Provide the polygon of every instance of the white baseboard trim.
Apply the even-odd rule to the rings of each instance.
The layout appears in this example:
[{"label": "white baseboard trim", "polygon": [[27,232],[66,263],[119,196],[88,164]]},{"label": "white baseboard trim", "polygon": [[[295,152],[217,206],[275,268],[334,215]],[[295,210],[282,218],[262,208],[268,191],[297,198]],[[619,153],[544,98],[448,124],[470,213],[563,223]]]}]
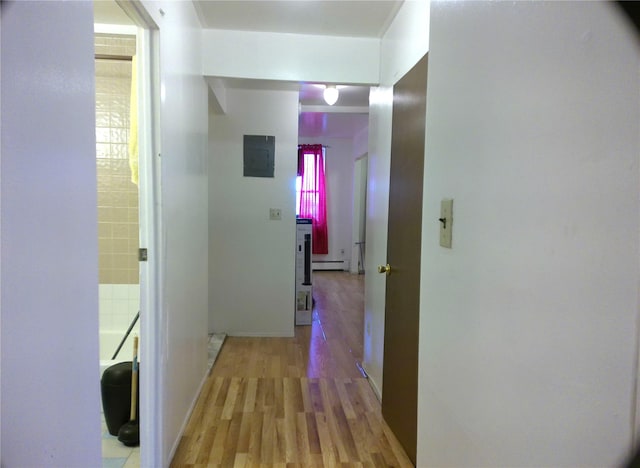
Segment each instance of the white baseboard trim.
[{"label": "white baseboard trim", "polygon": [[[236,332],[226,332],[227,336],[232,337],[254,337],[258,338],[262,337],[267,338],[290,338],[296,335],[292,334],[273,333],[251,332],[245,332],[240,331]],[[293,316],[292,319],[293,322]]]},{"label": "white baseboard trim", "polygon": [[185,418],[181,426],[176,439],[173,444],[168,458],[170,464],[174,457],[189,420],[200,396],[202,390],[205,382],[208,378],[210,369],[208,368],[204,374],[199,385],[194,397],[190,405]]},{"label": "white baseboard trim", "polygon": [[367,380],[375,395],[379,402],[383,401],[382,400],[382,396],[381,398],[382,393],[379,388],[376,382],[372,379],[367,370],[364,366],[363,368],[368,375],[367,376]]},{"label": "white baseboard trim", "polygon": [[315,271],[350,271],[349,260],[331,260],[329,261],[312,261],[312,269]]}]

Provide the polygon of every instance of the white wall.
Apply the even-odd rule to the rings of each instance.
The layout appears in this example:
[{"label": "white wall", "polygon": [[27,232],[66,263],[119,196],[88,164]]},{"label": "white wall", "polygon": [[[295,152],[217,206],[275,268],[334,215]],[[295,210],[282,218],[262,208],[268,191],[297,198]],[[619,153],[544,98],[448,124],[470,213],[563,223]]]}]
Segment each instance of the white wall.
[{"label": "white wall", "polygon": [[314,138],[299,138],[299,144],[321,144],[327,146],[325,154],[325,171],[327,198],[328,247],[330,251],[325,255],[313,255],[313,261],[324,261],[345,260],[350,263],[352,245],[353,185],[353,143],[351,139],[339,138],[316,137]]},{"label": "white wall", "polygon": [[[595,2],[437,3],[432,4],[428,89],[422,260],[418,466],[617,466],[631,446],[632,410],[638,305],[640,102],[638,83],[640,51],[614,4]],[[439,202],[444,197],[454,198],[453,250],[438,247]]]},{"label": "white wall", "polygon": [[[298,93],[294,91],[262,91],[226,89],[226,115],[210,114],[209,145],[210,204],[209,209],[210,235],[209,245],[210,277],[209,285],[210,297],[209,330],[235,335],[262,336],[293,336],[294,328],[295,206],[295,178],[297,165]],[[275,165],[274,178],[243,177],[243,135],[275,135]],[[269,220],[269,208],[281,208],[282,220]]]},{"label": "white wall", "polygon": [[380,41],[374,38],[356,38],[241,31],[205,29],[202,33],[202,54],[204,75],[238,78],[335,83],[378,83]]},{"label": "white wall", "polygon": [[[355,243],[365,239],[366,207],[366,187],[368,159],[365,158],[368,152],[368,126],[367,126],[353,136],[353,148],[352,152],[354,161],[353,194],[353,215],[352,219],[350,271],[355,274],[359,273],[360,251],[360,247]],[[362,260],[364,263],[364,255]]]},{"label": "white wall", "polygon": [[366,126],[363,128],[353,136],[353,147],[352,154],[354,160],[364,155],[368,152],[368,144],[369,130],[368,126]]},{"label": "white wall", "polygon": [[94,94],[93,27],[92,3],[84,2],[5,2],[2,6],[2,88],[1,225],[2,387],[2,466],[54,466],[83,467],[100,465],[100,401],[98,357],[98,276]]},{"label": "white wall", "polygon": [[382,86],[372,89],[370,95],[369,128],[369,140],[366,238],[365,271],[365,325],[363,366],[367,372],[374,388],[380,397],[382,386],[382,375],[386,276],[378,274],[376,269],[379,264],[386,264],[388,211],[393,85],[420,60],[428,50],[429,36],[429,2],[421,0],[404,2],[381,42],[381,56],[379,81]]},{"label": "white wall", "polygon": [[363,366],[369,376],[369,380],[379,397],[381,397],[384,344],[384,331],[386,276],[377,273],[377,265],[386,264],[388,211],[390,162],[393,88],[381,87],[371,88],[369,115],[369,142],[366,220],[365,283],[364,343]]},{"label": "white wall", "polygon": [[393,21],[385,33],[381,42],[380,51],[381,56],[380,60],[379,83],[385,86],[391,86],[398,82],[427,52],[429,43],[429,30],[430,0],[406,0],[402,5]]},{"label": "white wall", "polygon": [[162,224],[160,257],[158,261],[163,275],[161,309],[155,318],[159,324],[157,369],[161,374],[161,385],[153,390],[159,399],[161,460],[150,459],[145,462],[150,466],[167,465],[177,445],[180,435],[205,375],[207,363],[208,271],[208,178],[206,153],[207,129],[207,88],[202,74],[200,28],[192,3],[168,1],[157,2],[145,1],[144,6],[159,28],[160,81],[163,89],[160,111],[161,133],[161,210]]}]

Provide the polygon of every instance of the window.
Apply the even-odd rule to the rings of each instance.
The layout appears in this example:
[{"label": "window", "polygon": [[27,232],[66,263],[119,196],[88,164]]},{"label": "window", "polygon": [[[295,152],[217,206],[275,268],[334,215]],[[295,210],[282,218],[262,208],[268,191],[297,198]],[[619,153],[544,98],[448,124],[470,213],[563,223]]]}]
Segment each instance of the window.
[{"label": "window", "polygon": [[[315,180],[315,174],[314,153],[303,153],[303,164],[304,166],[303,173],[308,173],[311,180]],[[300,202],[302,190],[302,176],[300,173],[296,178],[296,216],[300,216]],[[317,200],[318,195],[318,191],[313,188],[307,187],[306,191],[313,199]],[[325,148],[322,148],[322,159],[323,171],[325,167]]]},{"label": "window", "polygon": [[300,145],[298,149],[298,178],[296,182],[296,212],[299,217],[312,219],[312,254],[328,254],[328,246],[325,179],[325,151],[322,145],[317,145]]}]

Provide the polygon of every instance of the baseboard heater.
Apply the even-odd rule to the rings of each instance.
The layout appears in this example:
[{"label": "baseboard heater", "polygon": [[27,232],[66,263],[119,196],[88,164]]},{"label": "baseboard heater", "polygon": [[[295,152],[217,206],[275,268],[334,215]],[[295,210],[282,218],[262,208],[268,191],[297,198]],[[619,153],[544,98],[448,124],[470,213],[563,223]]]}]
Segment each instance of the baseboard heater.
[{"label": "baseboard heater", "polygon": [[329,270],[338,271],[349,271],[349,262],[346,260],[335,260],[333,261],[313,261],[312,266],[313,270],[318,271],[325,270],[325,271]]}]

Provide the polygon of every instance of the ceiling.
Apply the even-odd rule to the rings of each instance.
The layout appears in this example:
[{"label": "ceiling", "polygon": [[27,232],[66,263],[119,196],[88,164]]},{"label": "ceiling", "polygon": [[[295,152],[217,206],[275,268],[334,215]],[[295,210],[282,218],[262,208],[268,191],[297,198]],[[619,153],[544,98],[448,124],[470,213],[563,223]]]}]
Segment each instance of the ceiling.
[{"label": "ceiling", "polygon": [[[312,137],[351,138],[363,129],[368,126],[368,113],[361,110],[369,108],[369,86],[338,86],[340,94],[337,103],[332,107],[325,104],[323,97],[324,86],[311,84],[301,84],[299,97],[303,112],[299,116],[299,136],[304,137]],[[321,106],[328,112],[304,112],[305,106]],[[337,109],[344,112],[331,112]],[[353,108],[351,112],[349,108]]]},{"label": "ceiling", "polygon": [[[369,103],[369,86],[344,86],[338,85],[339,97],[338,101],[335,105],[341,107],[368,107]],[[322,105],[326,106],[323,96],[324,89],[324,85],[308,84],[300,84],[300,101],[303,106],[307,105],[311,105],[315,106]]]},{"label": "ceiling", "polygon": [[210,78],[206,80],[213,86],[220,85],[227,89],[261,90],[280,91],[299,91],[299,100],[301,107],[301,111],[299,119],[299,137],[351,138],[368,126],[369,86],[338,86],[340,94],[338,101],[334,106],[328,106],[324,101],[323,97],[324,85],[318,84],[279,81],[224,78]]},{"label": "ceiling", "polygon": [[[380,38],[386,30],[404,0],[227,0],[193,0],[194,5],[203,28],[249,31],[291,33],[336,36]],[[96,23],[124,25],[134,24],[117,4],[115,0],[94,0],[94,18]]]},{"label": "ceiling", "polygon": [[[222,84],[224,88],[252,90],[296,91],[300,91],[300,103],[304,106],[327,106],[323,98],[324,84],[302,83],[286,81],[266,80],[231,78],[214,78],[209,80],[213,87],[216,83]],[[338,85],[339,93],[339,99],[334,108],[339,108],[343,112],[345,111],[344,107],[367,107],[369,103],[369,86],[343,85]]]},{"label": "ceiling", "polygon": [[101,24],[130,25],[135,25],[132,21],[116,3],[114,0],[94,0],[93,4],[94,6],[94,22]]},{"label": "ceiling", "polygon": [[[403,0],[261,0],[257,1],[231,0],[194,0],[194,4],[203,28],[208,28],[327,35],[353,37],[381,37],[397,12]],[[303,107],[299,124],[299,132],[301,137],[318,137],[349,138],[367,126],[368,114],[362,110],[368,107],[369,86],[340,86],[340,98],[333,108],[326,106],[322,97],[323,87],[310,83],[298,83],[257,80],[224,79],[224,87],[240,89],[294,89],[300,91],[300,102]],[[111,24],[134,24],[113,0],[94,0],[94,18],[96,23]],[[304,106],[324,106],[328,113],[316,107],[313,112],[304,112]]]},{"label": "ceiling", "polygon": [[352,114],[313,113],[303,112],[299,117],[299,137],[308,138],[340,138],[351,139],[363,130],[368,126],[368,114],[364,113]]},{"label": "ceiling", "polygon": [[203,28],[322,35],[356,37],[381,37],[393,19],[403,0],[273,0],[266,1],[210,0],[193,0]]}]

